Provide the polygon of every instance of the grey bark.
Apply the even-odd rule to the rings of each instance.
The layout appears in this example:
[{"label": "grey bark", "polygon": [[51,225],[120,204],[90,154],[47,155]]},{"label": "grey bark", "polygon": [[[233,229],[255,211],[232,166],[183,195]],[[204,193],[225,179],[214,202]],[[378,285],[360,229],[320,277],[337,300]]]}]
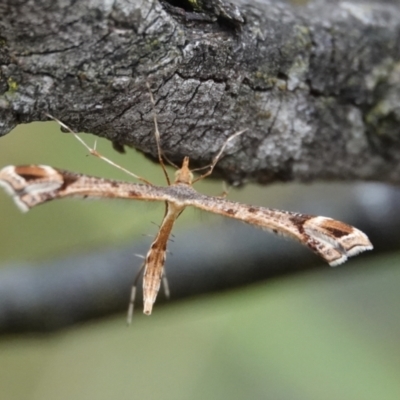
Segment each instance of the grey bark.
[{"label": "grey bark", "polygon": [[219,173],[232,183],[239,184],[249,180],[265,183],[277,180],[351,179],[384,181],[396,183],[400,181],[399,99],[400,95],[399,41],[400,9],[399,4],[387,2],[365,3],[353,1],[313,1],[304,6],[296,6],[279,1],[238,0],[235,5],[219,0],[161,2],[156,0],[25,0],[0,0],[0,132],[5,135],[18,123],[48,119],[44,113],[48,111],[76,130],[106,137],[120,147],[128,144],[155,158],[156,152],[153,130],[152,108],[146,86],[149,81],[155,96],[164,152],[177,164],[188,154],[194,166],[208,163],[226,137],[238,130],[249,129],[227,149],[227,157],[219,163]]}]

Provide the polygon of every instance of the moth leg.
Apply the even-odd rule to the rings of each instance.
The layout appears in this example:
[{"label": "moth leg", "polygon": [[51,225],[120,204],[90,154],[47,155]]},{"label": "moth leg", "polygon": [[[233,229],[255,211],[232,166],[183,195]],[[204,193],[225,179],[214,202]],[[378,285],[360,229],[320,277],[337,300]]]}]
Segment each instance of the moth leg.
[{"label": "moth leg", "polygon": [[172,166],[177,169],[179,169],[179,167],[170,160],[168,158],[164,153],[162,150],[160,142],[160,133],[158,127],[157,118],[157,114],[155,108],[156,103],[155,102],[154,97],[151,90],[150,85],[147,81],[146,85],[149,91],[151,103],[152,103],[153,111],[153,117],[155,130],[154,133],[155,138],[157,147],[157,153],[159,162],[161,166],[168,185],[171,185],[170,179],[165,166],[164,159]]},{"label": "moth leg", "polygon": [[170,292],[168,280],[166,275],[165,266],[164,268],[162,278],[162,284],[165,296],[168,299],[170,299]]},{"label": "moth leg", "polygon": [[192,172],[208,168],[208,171],[201,175],[193,181],[193,184],[203,179],[212,174],[214,168],[222,156],[225,149],[229,142],[246,131],[248,130],[244,128],[244,130],[236,132],[227,138],[221,147],[219,151],[212,161],[209,165],[191,170]]},{"label": "moth leg", "polygon": [[[127,317],[127,326],[131,325],[134,311],[134,301],[135,301],[138,282],[143,273],[145,265],[145,262],[143,262],[139,270],[136,275],[133,283],[131,289],[130,299],[128,308]],[[142,258],[144,257],[141,255],[136,255],[138,256]]]},{"label": "moth leg", "polygon": [[104,156],[96,150],[97,140],[95,142],[94,146],[90,147],[80,136],[69,127],[61,121],[50,114],[46,113],[46,116],[57,122],[60,126],[69,132],[88,150],[90,154],[102,160],[112,166],[122,171],[132,177],[146,184],[153,186],[153,184],[145,179],[135,174],[123,167]]}]

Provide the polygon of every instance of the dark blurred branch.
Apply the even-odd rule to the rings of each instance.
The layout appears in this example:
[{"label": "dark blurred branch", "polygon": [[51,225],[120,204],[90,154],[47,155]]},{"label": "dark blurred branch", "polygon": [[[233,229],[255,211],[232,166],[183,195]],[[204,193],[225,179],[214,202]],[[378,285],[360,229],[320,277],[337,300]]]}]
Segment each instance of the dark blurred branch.
[{"label": "dark blurred branch", "polygon": [[[194,164],[207,163],[219,148],[225,137],[240,129],[249,128],[227,151],[228,155],[219,163],[219,171],[225,178],[238,184],[251,179],[263,183],[277,180],[352,179],[400,182],[399,97],[400,91],[399,48],[400,6],[386,2],[373,3],[317,1],[300,8],[278,1],[240,1],[237,8],[222,0],[166,2],[121,0],[105,1],[29,0],[25,1],[3,0],[0,5],[0,130],[5,135],[18,123],[45,119],[44,112],[50,112],[75,129],[106,137],[118,145],[131,145],[154,157],[155,151],[151,105],[146,87],[148,81],[156,97],[163,149],[170,158],[178,162],[187,154]],[[0,271],[0,329],[3,333],[52,330],[126,309],[130,285],[135,275],[133,253],[146,253],[148,246],[148,240],[129,248],[106,251],[55,261],[36,269],[26,265],[11,266]],[[227,223],[225,227],[197,230],[180,236],[173,257],[169,257],[167,268],[173,301],[194,295],[241,286],[256,281],[321,265],[321,261],[299,245],[273,239],[265,233],[242,225]],[[394,190],[379,188],[386,195],[366,209],[354,200],[352,208],[330,212],[331,216],[354,224],[368,234],[376,247],[395,248],[400,220],[396,207],[400,200]],[[161,294],[154,311],[159,310],[163,300]],[[318,192],[315,204],[324,201]],[[371,191],[363,200],[374,199]]]},{"label": "dark blurred branch", "polygon": [[238,184],[250,179],[263,183],[276,180],[353,179],[400,182],[399,97],[400,91],[399,47],[400,5],[387,2],[363,3],[355,1],[312,1],[301,7],[278,1],[239,0],[236,7],[224,0],[181,1],[157,0],[134,1],[1,0],[0,11],[0,131],[4,135],[19,123],[46,119],[44,112],[50,112],[75,129],[106,137],[118,145],[130,145],[154,157],[156,153],[150,103],[145,83],[150,82],[156,97],[164,152],[177,163],[187,154],[194,164],[207,163],[219,148],[225,137],[240,129],[248,128],[248,132],[237,141],[219,165],[219,171],[227,179]]},{"label": "dark blurred branch", "polygon": [[[41,331],[50,331],[88,320],[127,310],[130,288],[141,261],[133,256],[134,253],[146,254],[150,238],[130,246],[118,249],[100,250],[80,256],[69,257],[46,263],[37,268],[27,265],[10,265],[0,269],[0,333]],[[242,224],[228,221],[212,228],[197,228],[191,231],[176,232],[176,243],[170,243],[170,250],[174,253],[167,258],[167,272],[171,293],[169,303],[193,296],[235,288],[263,280],[295,273],[313,268],[329,268],[323,261],[302,246]],[[340,204],[327,197],[326,204],[330,208],[329,215],[353,224],[367,233],[375,247],[375,251],[357,257],[370,257],[383,250],[397,249],[399,243],[400,216],[398,212],[399,192],[393,189],[368,184],[341,196]],[[304,200],[308,207],[318,209],[324,199],[313,200],[314,196],[310,190],[310,197]],[[153,312],[160,312],[165,299],[161,291]],[[139,290],[136,313],[141,315],[142,299]],[[351,268],[351,261],[338,268]],[[121,316],[121,325],[125,322]]]}]

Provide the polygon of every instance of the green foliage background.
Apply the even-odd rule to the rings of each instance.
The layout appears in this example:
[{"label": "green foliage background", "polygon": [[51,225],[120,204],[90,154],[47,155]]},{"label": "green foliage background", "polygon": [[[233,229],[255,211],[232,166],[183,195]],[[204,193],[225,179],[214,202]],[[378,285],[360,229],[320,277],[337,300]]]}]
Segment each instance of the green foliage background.
[{"label": "green foliage background", "polygon": [[[51,335],[36,336],[2,337],[0,341],[0,399],[57,399],[100,400],[111,399],[226,399],[367,400],[400,398],[400,267],[400,254],[380,255],[370,253],[368,258],[354,260],[339,269],[322,268],[314,272],[267,282],[239,290],[192,300],[159,308],[150,318],[136,314],[132,328],[125,328],[125,315],[90,323]],[[163,212],[162,208],[138,203],[61,201],[48,204],[22,215],[5,194],[0,193],[0,255],[3,262],[13,260],[39,260],[133,240],[143,233],[154,233],[155,228],[148,221],[160,221]],[[39,123],[20,127],[0,141],[0,165],[40,163],[97,175],[126,179],[124,175],[95,159],[85,156],[85,151],[70,135],[61,133],[54,123]],[[163,178],[159,167],[148,162],[131,150],[123,157],[109,150],[109,143],[101,143],[100,150],[136,173],[161,184]],[[290,196],[292,188],[264,188],[246,187],[243,191],[230,193],[230,198],[278,207],[284,196]],[[213,217],[200,217],[187,211],[176,232],[177,240],[187,226],[205,223],[216,224]],[[214,194],[221,191],[220,182],[203,185],[199,190]]]}]

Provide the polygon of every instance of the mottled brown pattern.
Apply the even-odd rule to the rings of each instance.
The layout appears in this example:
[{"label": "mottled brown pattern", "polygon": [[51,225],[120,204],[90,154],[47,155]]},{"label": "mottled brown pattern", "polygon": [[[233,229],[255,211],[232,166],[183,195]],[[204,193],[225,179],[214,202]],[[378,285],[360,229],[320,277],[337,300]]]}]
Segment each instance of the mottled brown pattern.
[{"label": "mottled brown pattern", "polygon": [[289,216],[289,219],[293,225],[295,225],[299,231],[299,232],[303,232],[303,226],[305,222],[311,218],[312,218],[312,216],[303,214],[295,213],[293,213],[293,214]]},{"label": "mottled brown pattern", "polygon": [[63,181],[62,185],[60,187],[60,191],[64,191],[69,189],[68,188],[76,182],[79,181],[79,176],[75,174],[71,174],[61,174]]}]

